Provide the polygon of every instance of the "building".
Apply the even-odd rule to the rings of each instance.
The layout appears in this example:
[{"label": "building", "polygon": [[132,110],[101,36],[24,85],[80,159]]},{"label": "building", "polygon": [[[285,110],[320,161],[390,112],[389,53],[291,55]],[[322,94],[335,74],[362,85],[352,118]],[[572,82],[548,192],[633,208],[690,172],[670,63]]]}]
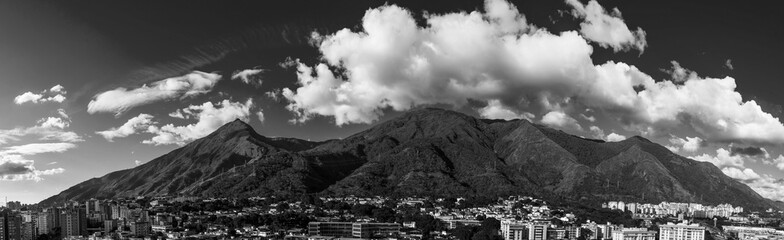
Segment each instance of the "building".
[{"label": "building", "polygon": [[526,224],[518,221],[501,221],[501,227],[502,237],[506,240],[524,240],[528,237],[527,226]]},{"label": "building", "polygon": [[0,240],[22,240],[22,217],[9,211],[0,212]]},{"label": "building", "polygon": [[131,232],[132,235],[137,236],[146,236],[150,234],[151,232],[151,224],[148,222],[131,222],[130,226]]},{"label": "building", "polygon": [[705,228],[700,226],[696,224],[690,224],[682,223],[678,224],[668,223],[667,224],[659,225],[659,240],[705,240]]},{"label": "building", "polygon": [[87,222],[86,213],[85,209],[81,208],[69,208],[61,211],[60,215],[61,233],[63,237],[80,236],[87,236]]},{"label": "building", "polygon": [[656,231],[649,231],[645,228],[624,228],[622,229],[613,231],[611,236],[613,240],[656,240]]},{"label": "building", "polygon": [[37,231],[33,222],[23,222],[21,225],[21,240],[34,240],[38,236]]},{"label": "building", "polygon": [[377,236],[388,236],[398,234],[400,231],[400,225],[396,223],[354,223],[352,226],[352,236],[360,238],[369,238]]},{"label": "building", "polygon": [[308,225],[308,234],[312,236],[342,237],[352,237],[353,231],[353,223],[347,222],[310,222]]},{"label": "building", "polygon": [[46,234],[50,233],[53,224],[52,221],[52,217],[46,212],[42,212],[37,215],[37,221],[35,222],[35,226],[38,232],[38,234]]},{"label": "building", "polygon": [[368,238],[381,235],[385,236],[400,233],[400,225],[396,223],[361,223],[339,222],[310,222],[308,225],[308,234],[312,236],[339,237],[345,237]]},{"label": "building", "polygon": [[118,228],[118,225],[117,220],[105,220],[104,223],[104,232],[107,233],[107,234],[112,232]]},{"label": "building", "polygon": [[548,226],[547,224],[537,223],[530,223],[527,225],[528,231],[528,240],[546,240],[547,238]]},{"label": "building", "polygon": [[476,220],[462,219],[450,219],[444,221],[447,225],[448,230],[449,229],[454,229],[461,226],[480,226],[481,222]]}]

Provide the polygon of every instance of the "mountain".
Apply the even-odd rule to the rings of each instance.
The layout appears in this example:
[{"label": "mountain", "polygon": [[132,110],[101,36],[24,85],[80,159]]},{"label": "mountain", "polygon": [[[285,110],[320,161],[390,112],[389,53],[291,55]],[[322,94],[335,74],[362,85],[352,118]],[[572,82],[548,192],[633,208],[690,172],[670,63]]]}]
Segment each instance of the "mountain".
[{"label": "mountain", "polygon": [[42,204],[84,199],[137,196],[182,195],[243,197],[265,195],[296,196],[308,193],[336,195],[392,195],[399,196],[418,195],[447,196],[529,194],[540,196],[558,196],[581,201],[595,202],[614,200],[649,202],[672,201],[713,204],[726,203],[752,208],[775,208],[775,203],[762,197],[747,186],[725,175],[714,165],[682,157],[642,137],[632,137],[620,142],[608,142],[582,138],[524,120],[511,121],[478,119],[453,111],[429,108],[415,110],[343,139],[317,142],[286,138],[269,138],[259,135],[248,125],[238,120],[224,126],[207,136],[135,168],[111,173],[79,184],[43,201]]}]

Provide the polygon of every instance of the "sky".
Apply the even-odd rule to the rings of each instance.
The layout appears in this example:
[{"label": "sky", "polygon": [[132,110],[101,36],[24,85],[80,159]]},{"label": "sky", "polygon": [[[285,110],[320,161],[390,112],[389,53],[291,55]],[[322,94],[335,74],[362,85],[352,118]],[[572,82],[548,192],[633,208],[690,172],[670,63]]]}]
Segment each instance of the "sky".
[{"label": "sky", "polygon": [[236,118],[246,121],[262,135],[300,138],[317,141],[345,137],[416,108],[436,106],[483,118],[525,119],[584,137],[615,141],[639,134],[685,157],[713,163],[729,176],[741,181],[765,197],[784,201],[784,132],[780,68],[784,53],[783,16],[767,3],[739,5],[714,1],[523,0],[451,1],[292,1],[275,4],[264,1],[35,1],[0,1],[0,103],[0,196],[25,203],[35,203],[85,180],[142,164],[203,136]]}]

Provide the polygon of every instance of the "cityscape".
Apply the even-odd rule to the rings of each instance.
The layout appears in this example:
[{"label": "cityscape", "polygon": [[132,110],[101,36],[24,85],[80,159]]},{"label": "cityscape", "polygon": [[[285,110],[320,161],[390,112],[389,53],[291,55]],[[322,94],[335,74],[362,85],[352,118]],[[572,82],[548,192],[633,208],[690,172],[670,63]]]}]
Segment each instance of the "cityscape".
[{"label": "cityscape", "polygon": [[664,202],[657,204],[627,203],[612,200],[589,212],[575,209],[571,206],[555,206],[539,199],[521,196],[493,199],[438,198],[332,197],[304,196],[297,201],[260,197],[244,199],[201,199],[193,197],[111,199],[64,203],[58,206],[43,207],[10,202],[0,212],[0,237],[4,240],[82,239],[306,239],[455,239],[466,240],[489,239],[518,240],[683,240],[728,239],[745,240],[783,239],[782,211],[744,212],[742,208],[726,204],[708,206],[700,204]]},{"label": "cityscape", "polygon": [[784,240],[784,73],[784,18],[779,1],[675,0],[287,0],[0,0],[0,240]]}]

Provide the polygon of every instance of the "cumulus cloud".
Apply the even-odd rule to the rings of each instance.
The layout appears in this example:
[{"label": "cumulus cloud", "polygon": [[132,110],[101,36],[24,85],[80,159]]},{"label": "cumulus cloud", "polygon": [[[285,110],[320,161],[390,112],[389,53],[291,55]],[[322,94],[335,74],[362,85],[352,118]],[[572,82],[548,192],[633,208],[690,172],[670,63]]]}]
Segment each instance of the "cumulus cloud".
[{"label": "cumulus cloud", "polygon": [[576,131],[583,131],[581,125],[573,118],[560,111],[551,111],[543,116],[541,122],[547,125],[564,129],[568,129]]},{"label": "cumulus cloud", "polygon": [[[248,122],[253,104],[252,99],[248,99],[245,103],[226,100],[214,103],[210,102],[206,102],[200,105],[192,105],[186,108],[179,109],[169,114],[169,116],[185,119],[196,119],[196,123],[180,126],[176,126],[172,124],[161,125],[157,122],[153,121],[153,116],[149,114],[142,114],[130,119],[121,126],[98,132],[97,133],[111,142],[116,138],[122,138],[137,134],[153,134],[154,136],[149,139],[141,141],[142,143],[154,145],[167,145],[171,144],[184,145],[193,140],[206,136],[225,124],[238,119]],[[261,110],[254,114],[263,122],[263,114]]]},{"label": "cumulus cloud", "polygon": [[730,70],[734,70],[734,66],[732,65],[732,61],[731,59],[727,59],[725,63],[725,67],[726,67]]},{"label": "cumulus cloud", "polygon": [[0,150],[0,181],[13,181],[30,180],[39,181],[43,180],[42,176],[57,174],[65,172],[64,168],[56,168],[44,170],[37,170],[34,165],[34,161],[26,159],[24,156],[46,153],[60,153],[76,147],[76,145],[69,143],[35,143],[31,144],[7,147]]},{"label": "cumulus cloud", "polygon": [[517,113],[518,109],[509,108],[503,105],[500,101],[496,100],[492,100],[488,102],[488,105],[478,110],[479,114],[484,118],[489,119],[502,119],[506,120],[517,119],[524,119],[531,120],[536,117],[532,114],[527,112]]},{"label": "cumulus cloud", "polygon": [[139,87],[130,89],[122,87],[97,94],[88,105],[88,112],[92,114],[100,112],[105,112],[114,113],[118,116],[124,112],[136,107],[160,101],[191,97],[209,92],[221,78],[221,74],[209,73],[194,71],[190,73],[182,76],[169,78],[158,81]]},{"label": "cumulus cloud", "polygon": [[236,119],[240,119],[244,121],[249,122],[250,110],[253,106],[252,99],[248,99],[245,103],[237,102],[233,102],[226,100],[217,103],[207,102],[201,105],[192,105],[187,108],[187,114],[198,121],[197,123],[181,126],[176,126],[172,124],[168,124],[161,127],[155,126],[149,126],[148,132],[157,135],[150,139],[143,141],[143,143],[157,145],[163,145],[172,144],[183,145],[190,141],[203,137],[218,129],[219,127]]},{"label": "cumulus cloud", "polygon": [[751,157],[763,157],[768,158],[769,154],[765,148],[756,147],[752,146],[746,147],[739,147],[731,146],[730,149],[731,155],[743,155]]},{"label": "cumulus cloud", "polygon": [[698,161],[709,162],[715,165],[720,168],[731,167],[740,168],[744,168],[744,160],[742,156],[733,155],[727,150],[723,148],[716,149],[716,155],[712,156],[706,153],[696,156],[689,157]]},{"label": "cumulus cloud", "polygon": [[266,96],[274,101],[278,101],[279,100],[281,95],[282,95],[282,90],[280,89],[276,89],[269,91],[265,92],[265,96]]},{"label": "cumulus cloud", "polygon": [[619,134],[613,132],[613,133],[608,134],[605,140],[609,142],[617,142],[625,140],[627,137],[623,135]]},{"label": "cumulus cloud", "polygon": [[37,104],[38,103],[52,102],[56,102],[60,103],[66,100],[65,94],[67,93],[64,87],[58,84],[54,86],[49,89],[44,90],[38,93],[28,92],[19,95],[14,98],[14,104],[20,105],[28,102]]},{"label": "cumulus cloud", "polygon": [[65,169],[61,168],[56,168],[44,170],[37,170],[34,165],[34,161],[25,159],[18,155],[0,155],[0,181],[19,181],[28,180],[39,181],[43,180],[42,176],[64,173]]},{"label": "cumulus cloud", "polygon": [[156,122],[152,122],[153,116],[151,115],[143,113],[139,115],[130,119],[120,127],[116,127],[103,131],[99,131],[95,133],[100,135],[108,141],[112,143],[114,138],[121,138],[129,136],[138,132],[144,131],[150,126]]},{"label": "cumulus cloud", "polygon": [[759,179],[760,175],[756,173],[756,172],[749,168],[742,169],[733,167],[726,167],[722,169],[722,172],[726,175],[732,178],[745,181]]},{"label": "cumulus cloud", "polygon": [[239,70],[233,73],[231,78],[234,80],[240,80],[246,84],[250,84],[254,86],[259,87],[261,86],[263,81],[259,75],[261,73],[265,72],[265,70],[263,69],[247,69],[243,70]]},{"label": "cumulus cloud", "polygon": [[[674,136],[672,136],[669,140],[671,144],[675,145],[671,147],[673,147],[676,149],[682,149],[689,152],[694,152],[698,150],[704,143],[704,142],[701,138],[697,137],[690,137],[682,138]],[[673,151],[676,152],[678,151]],[[733,155],[735,154],[730,154]]]},{"label": "cumulus cloud", "polygon": [[767,159],[763,161],[766,164],[774,166],[779,169],[782,170],[784,170],[784,155],[780,155],[776,158],[772,159]]},{"label": "cumulus cloud", "polygon": [[775,200],[784,201],[784,179],[778,179],[768,174],[759,174],[749,168],[724,167],[721,171],[730,177],[740,181],[747,185],[763,197]]},{"label": "cumulus cloud", "polygon": [[[385,110],[404,111],[416,106],[439,104],[461,108],[471,100],[486,103],[490,108],[476,111],[501,110],[518,114],[526,112],[540,116],[556,111],[575,119],[588,108],[596,118],[617,120],[628,131],[656,137],[679,131],[696,132],[698,137],[708,142],[741,143],[748,145],[784,144],[784,127],[778,119],[767,113],[754,101],[744,101],[733,77],[713,78],[687,74],[681,79],[656,81],[649,75],[626,63],[609,61],[595,66],[591,57],[593,49],[583,36],[574,31],[554,33],[527,25],[520,25],[513,29],[501,24],[487,13],[488,6],[503,0],[486,1],[485,12],[424,14],[425,25],[418,26],[411,12],[393,5],[368,10],[362,19],[362,30],[344,29],[327,36],[316,35],[322,62],[311,66],[295,60],[298,87],[283,89],[283,96],[289,103],[286,107],[295,114],[294,121],[303,122],[316,115],[333,117],[337,125],[375,122]],[[503,15],[507,22],[523,16]]]},{"label": "cumulus cloud", "polygon": [[684,82],[691,79],[698,79],[699,77],[696,72],[689,69],[683,67],[676,61],[671,61],[672,67],[669,69],[663,69],[661,70],[669,74],[670,74],[672,81],[680,83],[680,82]]},{"label": "cumulus cloud", "polygon": [[647,45],[646,38],[646,33],[641,28],[631,31],[624,21],[618,8],[615,8],[609,13],[595,0],[590,1],[584,5],[578,0],[566,0],[567,4],[575,9],[571,12],[575,17],[583,19],[581,26],[580,33],[588,39],[599,44],[601,46],[607,48],[611,48],[615,51],[626,51],[630,49],[636,49],[642,52]]}]

